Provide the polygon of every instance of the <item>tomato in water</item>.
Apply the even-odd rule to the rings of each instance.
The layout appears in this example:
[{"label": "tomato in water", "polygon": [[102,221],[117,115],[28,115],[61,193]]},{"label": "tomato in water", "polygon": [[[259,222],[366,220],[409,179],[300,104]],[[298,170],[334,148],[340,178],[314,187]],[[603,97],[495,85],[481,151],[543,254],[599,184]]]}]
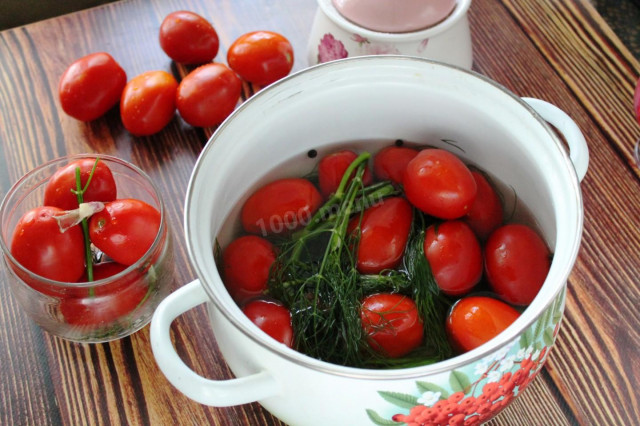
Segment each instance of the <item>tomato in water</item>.
[{"label": "tomato in water", "polygon": [[454,304],[446,320],[446,332],[453,346],[460,352],[467,352],[489,341],[503,331],[519,317],[520,313],[508,304],[494,298],[481,296],[470,296],[461,299]]},{"label": "tomato in water", "polygon": [[485,246],[485,267],[487,279],[491,287],[502,300],[514,305],[527,305],[531,303],[541,288],[550,270],[551,254],[544,241],[538,233],[528,226],[520,224],[508,224],[499,228],[490,235]]},{"label": "tomato in water", "polygon": [[[89,185],[83,196],[84,202],[98,201],[107,202],[115,200],[117,195],[117,191],[116,184],[110,169],[107,164],[101,161],[96,162],[96,158],[87,158],[78,160],[58,169],[49,180],[45,188],[43,205],[52,206],[67,210],[77,209],[78,205],[77,196],[71,190],[77,190],[76,179],[76,168],[80,168],[81,186],[83,189],[91,175],[91,180]],[[95,163],[95,169],[92,176],[91,174]]]},{"label": "tomato in water", "polygon": [[239,101],[242,89],[242,82],[235,73],[222,63],[211,63],[197,68],[191,72],[181,81],[176,94],[176,104],[181,117],[189,124],[196,127],[210,127],[218,125],[232,113]]},{"label": "tomato in water", "polygon": [[49,279],[64,282],[76,282],[82,275],[85,269],[84,240],[83,232],[79,226],[74,226],[62,233],[54,216],[63,215],[64,211],[56,207],[48,206],[40,206],[27,212],[19,219],[13,234],[10,249],[12,255],[21,265],[33,273]]},{"label": "tomato in water", "polygon": [[473,230],[481,241],[485,242],[489,235],[502,224],[504,214],[501,200],[494,188],[483,174],[477,171],[471,171],[477,186],[477,195],[467,214],[463,219]]},{"label": "tomato in water", "polygon": [[422,150],[408,164],[403,177],[404,190],[409,202],[427,214],[443,219],[456,219],[465,215],[470,208],[476,196],[477,190],[476,183],[468,167],[455,155],[443,149],[430,148]]},{"label": "tomato in water", "polygon": [[481,247],[474,233],[467,224],[459,220],[455,220],[429,226],[426,232],[424,244],[424,251],[438,287],[447,295],[461,295],[470,291],[481,280],[483,269],[483,260]]},{"label": "tomato in water", "polygon": [[[348,150],[338,151],[327,155],[321,159],[318,165],[318,181],[321,193],[327,198],[337,190],[342,179],[348,167],[358,156],[355,152]],[[372,176],[367,165],[362,179],[364,185],[370,185],[373,181]],[[351,178],[355,175],[355,170]]]},{"label": "tomato in water", "polygon": [[176,108],[176,93],[178,86],[176,79],[170,74],[164,71],[149,71],[136,76],[128,82],[123,91],[120,103],[120,112],[123,125],[130,133],[136,136],[144,136],[156,133],[163,129],[174,117]]},{"label": "tomato in water", "polygon": [[418,155],[418,150],[411,148],[399,146],[390,146],[381,150],[375,155],[373,167],[375,177],[381,181],[388,180],[401,185],[405,169],[409,162]]},{"label": "tomato in water", "polygon": [[223,268],[224,283],[231,296],[239,303],[262,294],[266,290],[271,267],[275,261],[276,257],[275,249],[269,241],[257,236],[250,235],[240,237],[231,242],[223,252]]},{"label": "tomato in water", "polygon": [[[402,197],[386,198],[383,202],[367,209],[363,214],[360,223],[361,233],[357,250],[357,270],[363,274],[376,274],[386,269],[394,269],[401,261],[409,236],[413,214],[412,206]],[[351,228],[357,226],[359,217],[351,221]]]},{"label": "tomato in water", "polygon": [[[132,277],[129,273],[124,277],[111,283],[92,287],[93,294],[90,294],[90,287],[75,288],[74,297],[63,298],[60,303],[60,310],[65,320],[69,324],[81,326],[98,326],[105,325],[134,311],[143,301],[148,291],[148,286],[144,284],[142,276],[135,272]],[[125,270],[128,266],[113,262],[96,263],[93,268],[94,281],[111,277]],[[82,280],[86,281],[86,274]]]},{"label": "tomato in water", "polygon": [[68,67],[61,77],[58,88],[59,99],[62,108],[68,115],[82,121],[90,121],[98,118],[118,103],[128,78],[124,70],[112,56],[104,52],[98,52],[83,57],[77,60]]},{"label": "tomato in water", "polygon": [[298,178],[285,178],[270,183],[260,188],[249,197],[243,206],[241,213],[241,220],[245,231],[249,233],[266,235],[281,234],[293,231],[307,224],[313,215],[322,203],[322,196],[313,184],[306,179]]},{"label": "tomato in water", "polygon": [[209,62],[217,55],[219,47],[219,39],[217,33],[211,23],[201,16],[193,12],[181,10],[173,12],[167,15],[160,26],[159,35],[160,46],[167,55],[176,62],[187,64],[200,64]]},{"label": "tomato in water", "polygon": [[157,209],[141,200],[135,199],[118,199],[105,204],[104,210],[93,214],[89,221],[89,236],[92,243],[100,250],[116,262],[126,265],[131,265],[140,259],[151,247],[160,229],[161,215]]},{"label": "tomato in water", "polygon": [[246,304],[242,309],[243,313],[259,328],[271,337],[279,342],[291,348],[293,344],[293,331],[290,311],[284,306],[271,300],[257,299]]},{"label": "tomato in water", "polygon": [[415,301],[405,296],[394,293],[379,293],[368,296],[363,300],[360,313],[361,323],[370,345],[373,349],[390,358],[399,358],[409,353],[421,345],[424,335],[423,322],[418,313]]},{"label": "tomato in water", "polygon": [[244,79],[259,86],[266,86],[288,75],[294,64],[294,54],[292,46],[288,40],[280,34],[269,31],[255,31],[243,35],[236,39],[229,48],[227,55],[227,64]]}]

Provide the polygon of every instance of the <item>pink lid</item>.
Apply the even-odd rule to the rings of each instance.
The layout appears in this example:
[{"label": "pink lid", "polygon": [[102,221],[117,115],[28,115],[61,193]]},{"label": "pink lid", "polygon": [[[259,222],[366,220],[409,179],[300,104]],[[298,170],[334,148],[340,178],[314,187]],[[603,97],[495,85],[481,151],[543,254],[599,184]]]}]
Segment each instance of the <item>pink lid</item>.
[{"label": "pink lid", "polygon": [[396,33],[417,31],[433,26],[447,17],[455,7],[457,0],[332,0],[334,6],[342,16],[360,26],[373,31]]}]

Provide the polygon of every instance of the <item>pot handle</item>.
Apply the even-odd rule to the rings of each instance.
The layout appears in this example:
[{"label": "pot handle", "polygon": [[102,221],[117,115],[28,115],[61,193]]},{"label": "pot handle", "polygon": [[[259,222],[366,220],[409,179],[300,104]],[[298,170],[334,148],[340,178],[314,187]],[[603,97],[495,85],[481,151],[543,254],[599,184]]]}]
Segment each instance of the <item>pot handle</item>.
[{"label": "pot handle", "polygon": [[570,158],[574,166],[577,175],[580,181],[582,181],[587,172],[589,160],[589,150],[585,138],[577,125],[563,110],[548,102],[539,99],[531,98],[521,98],[531,107],[546,121],[558,129],[563,135],[569,147],[570,153]]},{"label": "pot handle", "polygon": [[152,351],[160,369],[172,385],[188,397],[202,404],[221,407],[248,403],[257,401],[277,394],[277,383],[269,373],[263,371],[246,377],[220,381],[207,379],[197,374],[186,365],[178,355],[172,344],[170,336],[170,325],[180,315],[197,306],[210,300],[199,280],[195,280],[175,291],[165,298],[159,305],[154,313],[150,327],[150,336]]}]

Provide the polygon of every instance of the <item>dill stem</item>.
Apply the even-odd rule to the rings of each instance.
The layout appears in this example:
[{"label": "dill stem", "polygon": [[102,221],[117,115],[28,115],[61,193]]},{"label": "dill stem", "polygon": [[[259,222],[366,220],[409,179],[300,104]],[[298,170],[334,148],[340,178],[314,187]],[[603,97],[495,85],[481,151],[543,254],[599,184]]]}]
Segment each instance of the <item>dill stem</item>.
[{"label": "dill stem", "polygon": [[[81,226],[83,231],[85,254],[87,277],[88,281],[90,282],[94,280],[93,273],[93,258],[91,250],[89,235],[88,222],[86,218],[81,220]],[[82,187],[81,178],[81,171],[80,167],[76,167],[75,170],[76,190],[71,190],[76,194],[77,200],[79,205],[84,203],[84,194],[88,188],[93,176],[99,160],[97,157],[84,187]],[[94,289],[92,286],[89,290],[90,297],[94,295]]]},{"label": "dill stem", "polygon": [[355,169],[370,158],[370,153],[364,152],[357,157],[347,168],[341,180],[339,185],[334,194],[332,194],[328,201],[314,214],[309,223],[298,237],[302,237],[316,228],[337,204],[339,205],[343,200],[344,194],[352,174]]}]

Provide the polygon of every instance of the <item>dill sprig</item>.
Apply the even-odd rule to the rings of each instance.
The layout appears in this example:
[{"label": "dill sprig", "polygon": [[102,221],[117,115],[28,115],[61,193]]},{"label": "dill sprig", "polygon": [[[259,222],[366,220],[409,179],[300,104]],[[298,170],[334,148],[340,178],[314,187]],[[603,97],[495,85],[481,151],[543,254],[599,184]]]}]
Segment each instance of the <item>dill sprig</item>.
[{"label": "dill sprig", "polygon": [[423,320],[425,331],[425,345],[439,361],[448,358],[452,355],[452,349],[447,338],[444,326],[448,310],[451,306],[451,302],[439,289],[424,251],[425,232],[427,218],[418,210],[414,208],[414,218],[410,235],[403,260],[404,269],[407,274],[412,291],[411,295],[416,303],[419,314]]},{"label": "dill sprig", "polygon": [[[424,219],[421,214],[415,214],[402,270],[384,271],[376,275],[362,275],[356,269],[357,248],[360,235],[359,223],[352,231],[349,224],[370,207],[388,197],[399,195],[401,191],[390,182],[380,182],[364,187],[363,177],[370,153],[361,153],[345,172],[336,191],[317,211],[306,226],[288,239],[277,241],[279,253],[270,275],[268,293],[291,309],[294,334],[294,348],[308,355],[327,362],[358,367],[397,368],[432,363],[443,359],[451,354],[444,331],[444,319],[446,315],[446,305],[440,297],[422,248],[424,237]],[[425,345],[403,358],[395,360],[386,358],[372,349],[367,342],[360,320],[361,301],[365,296],[377,292],[397,292],[413,297],[425,322]]]}]

